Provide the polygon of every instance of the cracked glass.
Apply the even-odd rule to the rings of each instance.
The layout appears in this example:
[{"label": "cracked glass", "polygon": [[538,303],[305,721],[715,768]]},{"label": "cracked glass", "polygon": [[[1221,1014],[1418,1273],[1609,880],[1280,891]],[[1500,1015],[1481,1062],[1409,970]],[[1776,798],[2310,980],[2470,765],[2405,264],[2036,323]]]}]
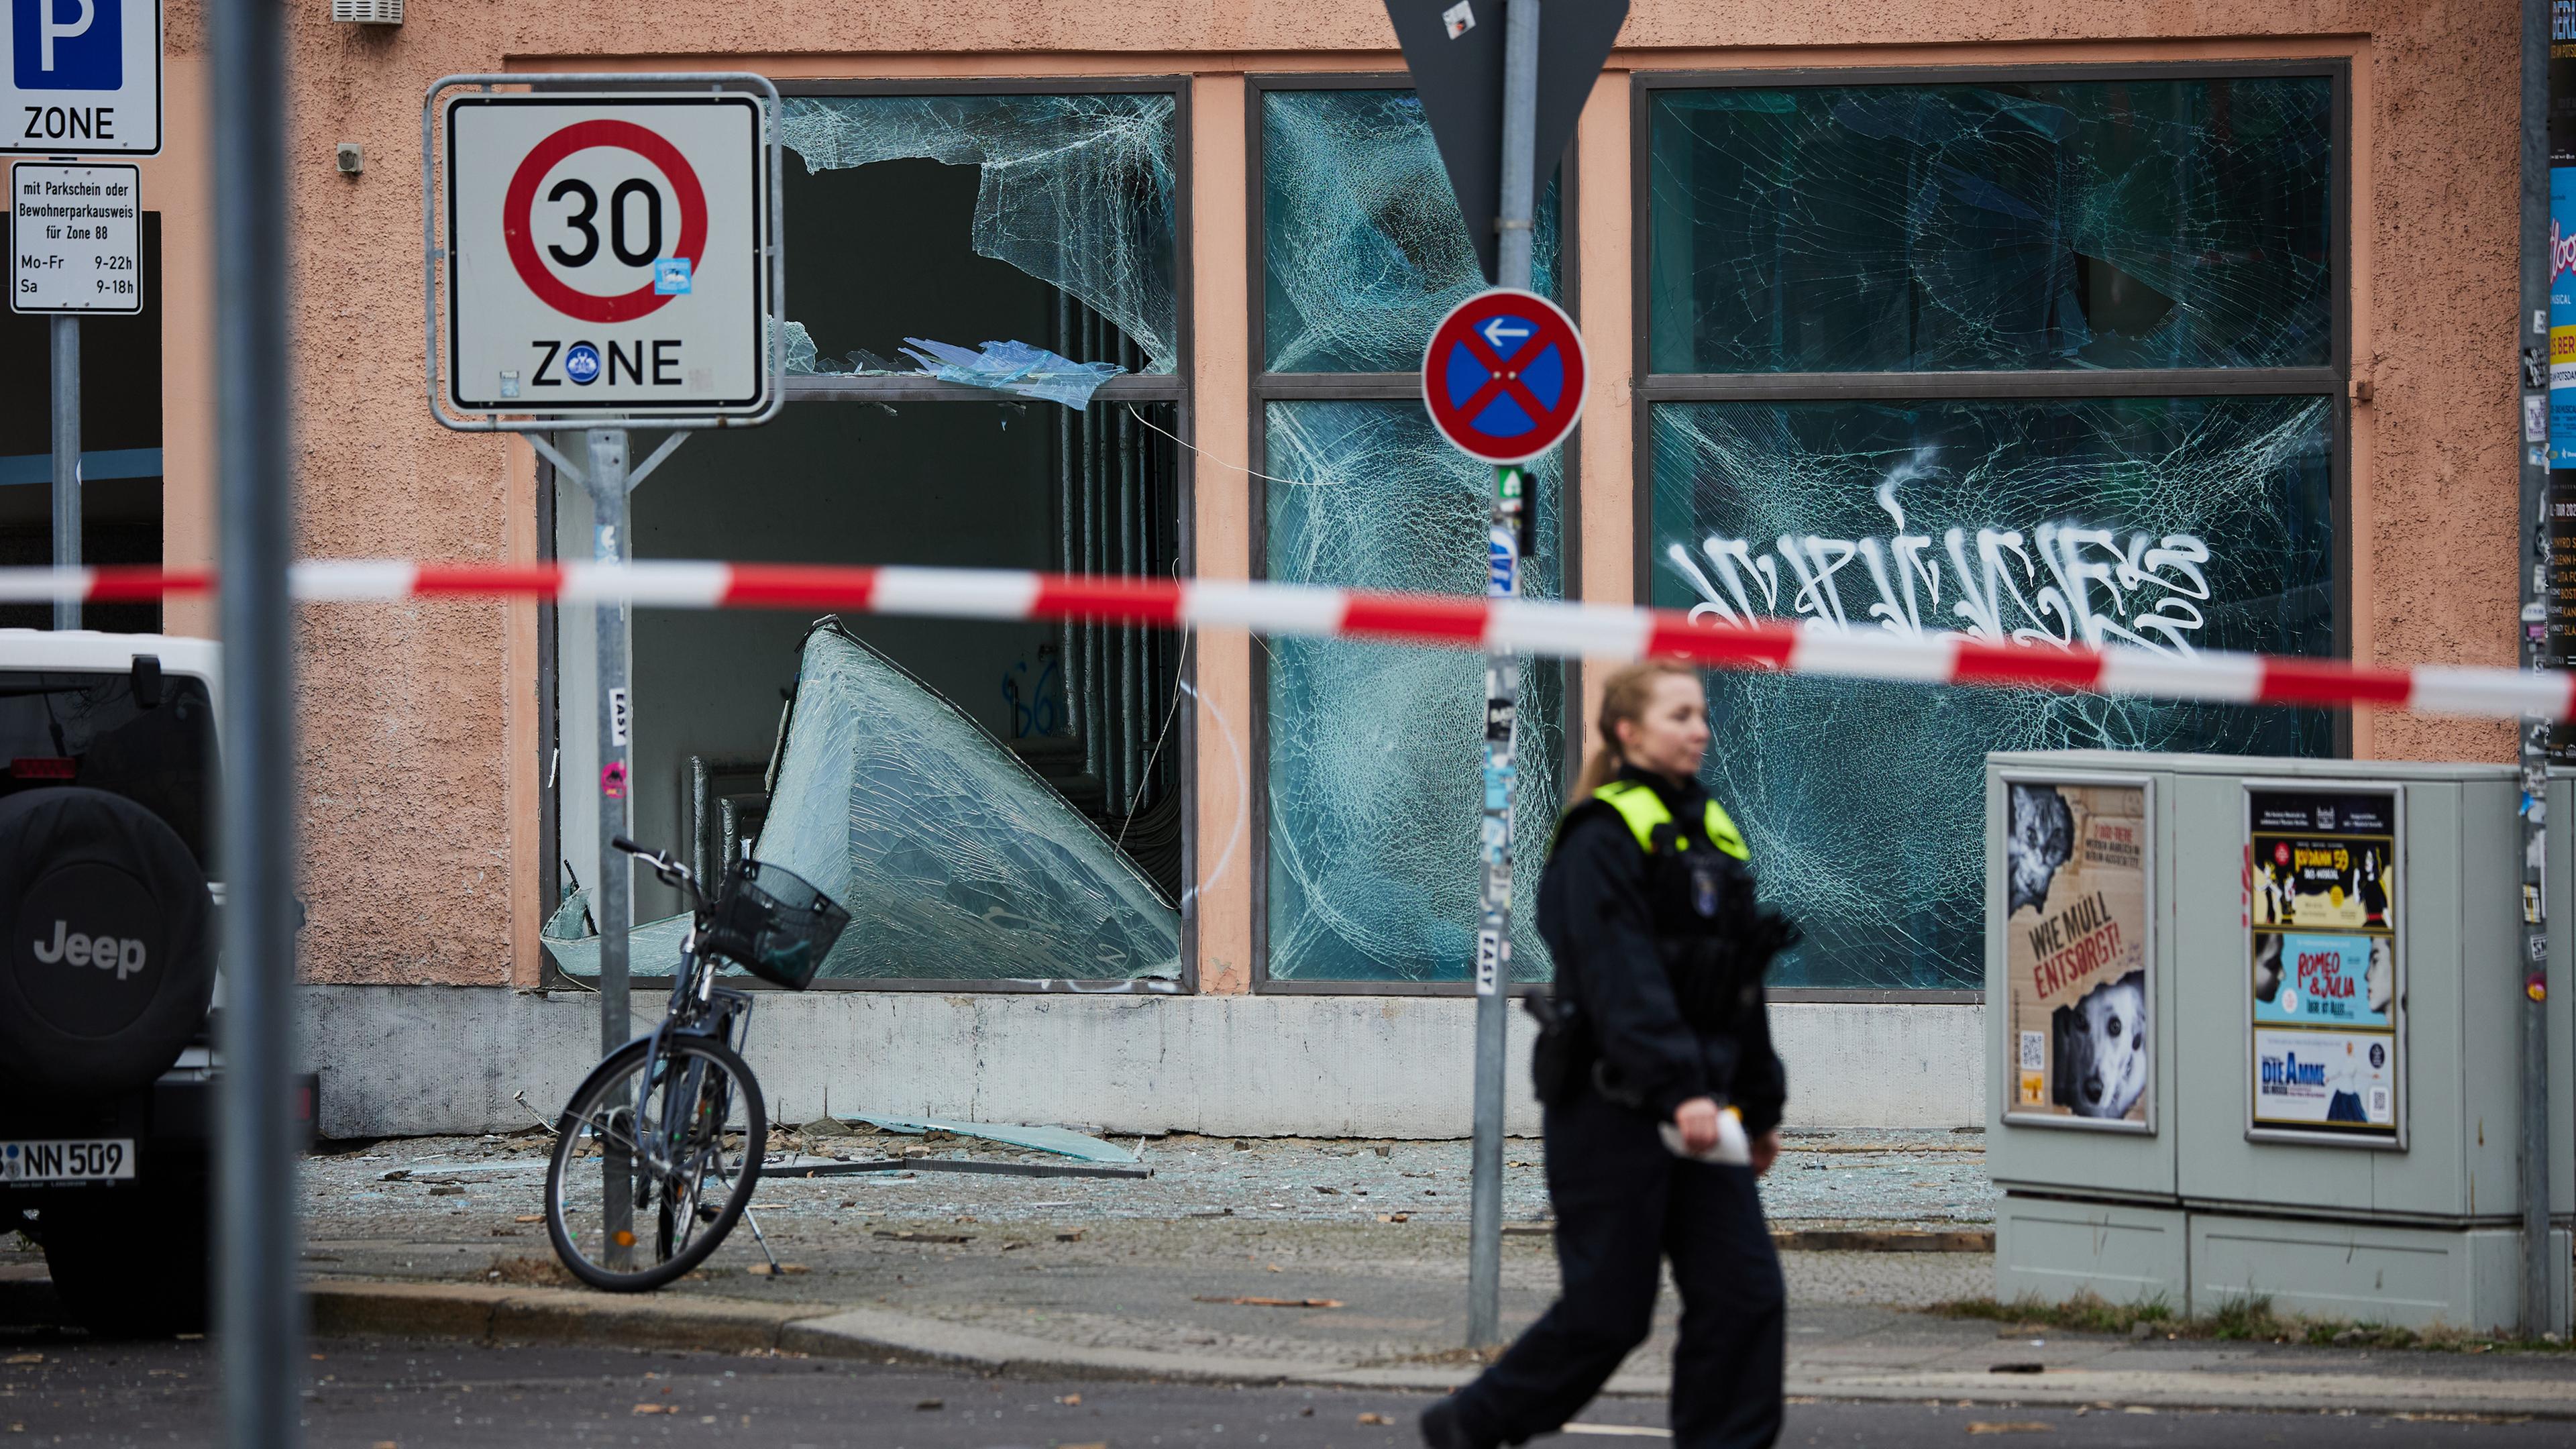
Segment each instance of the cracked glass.
[{"label": "cracked glass", "polygon": [[[1417,983],[1468,980],[1478,915],[1484,662],[1473,653],[1322,639],[1264,639],[1267,778],[1267,962],[1271,980]],[[1457,453],[1438,437],[1417,400],[1275,401],[1266,407],[1266,473],[1266,507],[1266,577],[1280,582],[1473,595],[1483,592],[1494,469]],[[1560,793],[1564,740],[1563,671],[1551,662],[1525,666],[1519,730],[1515,901],[1532,903]],[[1559,597],[1561,470],[1554,455],[1533,468],[1538,540],[1522,574],[1527,596]],[[1514,914],[1512,979],[1548,980],[1549,960],[1525,906]]]},{"label": "cracked glass", "polygon": [[[1147,373],[1170,373],[1177,357],[1175,97],[1168,94],[1063,94],[1059,95],[793,96],[783,102],[782,141],[811,174],[894,161],[923,160],[980,169],[969,237],[972,250],[1049,283],[1111,323],[1142,351]],[[884,359],[823,352],[801,324],[790,322],[791,371],[862,371]],[[907,217],[869,217],[865,229],[844,239],[843,265],[864,267],[879,228],[903,228]],[[938,340],[971,347],[992,339],[957,336]]]},{"label": "cracked glass", "polygon": [[[2330,399],[2305,395],[2028,401],[1663,403],[1652,407],[1651,602],[1706,618],[1788,619],[1831,629],[2127,646],[2183,655],[2216,648],[2323,657],[2336,653]],[[1983,977],[1984,756],[1987,751],[2092,748],[2311,756],[2333,752],[2326,711],[2201,705],[1999,689],[1940,689],[1803,676],[1718,672],[1708,675],[1714,741],[1704,778],[1745,831],[1766,896],[1802,923],[1808,940],[1774,969],[1774,985],[1843,988],[1977,988]]]},{"label": "cracked glass", "polygon": [[[1115,843],[1024,762],[954,704],[831,620],[807,634],[793,702],[776,755],[769,811],[752,853],[797,874],[850,912],[851,920],[818,972],[818,979],[1179,981],[1180,913]],[[674,971],[690,921],[680,916],[639,925],[631,934],[631,969],[641,977]],[[598,940],[571,904],[547,927],[546,943],[565,972],[585,976],[597,973]]]},{"label": "cracked glass", "polygon": [[2318,366],[2332,361],[2333,81],[2307,76],[1656,91],[1649,107],[1652,368],[1659,372],[1788,372]]},{"label": "cracked glass", "polygon": [[[1262,92],[1265,367],[1272,372],[1413,372],[1420,368],[1430,331],[1445,313],[1487,287],[1418,97],[1410,90],[1321,89]],[[1554,298],[1559,242],[1558,183],[1550,179],[1536,207],[1532,289]]]}]

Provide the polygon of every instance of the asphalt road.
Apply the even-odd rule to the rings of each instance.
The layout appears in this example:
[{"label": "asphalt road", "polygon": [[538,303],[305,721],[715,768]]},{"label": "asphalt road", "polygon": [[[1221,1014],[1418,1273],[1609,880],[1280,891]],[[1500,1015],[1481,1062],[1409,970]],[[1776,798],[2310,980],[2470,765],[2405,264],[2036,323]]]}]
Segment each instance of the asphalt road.
[{"label": "asphalt road", "polygon": [[[1412,1449],[1421,1394],[1108,1382],[1047,1382],[853,1361],[537,1345],[494,1348],[439,1342],[344,1340],[313,1343],[306,1443],[317,1449],[455,1449],[532,1445],[870,1446],[874,1449],[1146,1449],[1150,1446],[1274,1446],[1278,1449]],[[1897,1404],[1801,1403],[1790,1406],[1784,1446],[1905,1446],[1988,1441],[2094,1446],[2465,1446],[2476,1449],[2568,1444],[2567,1422],[2487,1423],[2308,1414],[2145,1413]],[[214,1445],[217,1391],[208,1343],[97,1343],[41,1333],[0,1344],[0,1446]],[[1595,1404],[1556,1446],[1664,1443],[1661,1402],[1617,1399]]]}]

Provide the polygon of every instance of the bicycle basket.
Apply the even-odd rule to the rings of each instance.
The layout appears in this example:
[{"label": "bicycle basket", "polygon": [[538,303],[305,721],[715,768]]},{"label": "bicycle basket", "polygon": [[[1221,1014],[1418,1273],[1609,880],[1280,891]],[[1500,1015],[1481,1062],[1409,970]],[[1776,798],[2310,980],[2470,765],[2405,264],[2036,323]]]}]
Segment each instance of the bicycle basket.
[{"label": "bicycle basket", "polygon": [[699,947],[733,960],[761,978],[797,991],[807,987],[849,919],[848,913],[813,886],[781,867],[748,860],[738,862],[698,930]]}]

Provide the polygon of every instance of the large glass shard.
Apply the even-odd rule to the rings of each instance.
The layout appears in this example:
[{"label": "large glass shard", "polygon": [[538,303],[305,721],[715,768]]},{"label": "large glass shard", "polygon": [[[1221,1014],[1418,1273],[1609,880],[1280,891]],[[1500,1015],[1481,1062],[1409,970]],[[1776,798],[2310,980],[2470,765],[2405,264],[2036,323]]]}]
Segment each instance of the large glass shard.
[{"label": "large glass shard", "polygon": [[1650,306],[1653,370],[1671,372],[2292,366],[2332,361],[2334,85],[2326,76],[1656,91],[1649,106]]},{"label": "large glass shard", "polygon": [[853,921],[824,964],[822,975],[845,978],[1178,979],[1180,914],[1089,820],[972,721],[862,642],[828,624],[809,634],[767,820],[754,854],[808,879],[849,910]]},{"label": "large glass shard", "polygon": [[[1657,404],[1653,411],[1652,602],[1708,618],[1792,619],[1816,628],[2118,646],[2179,654],[2218,648],[2313,656],[2335,653],[2330,399],[2255,396],[2010,402]],[[2324,711],[2206,705],[1999,689],[1935,689],[1804,676],[1711,673],[1714,742],[1704,776],[1746,833],[1766,896],[1801,921],[1808,938],[1775,972],[1777,984],[1816,987],[1973,988],[1983,979],[1983,756],[1990,750],[2093,748],[2313,755],[2332,751],[2331,723]]]},{"label": "large glass shard", "polygon": [[[1469,978],[1477,920],[1482,792],[1483,660],[1475,654],[1318,639],[1278,638],[1266,642],[1267,839],[1267,963],[1273,980],[1437,982]],[[1416,401],[1298,402],[1268,405],[1266,471],[1295,484],[1268,483],[1266,576],[1278,581],[1475,595],[1484,589],[1493,469],[1463,457],[1439,439]],[[1561,668],[1533,660],[1522,674],[1512,977],[1545,981],[1551,968],[1529,914],[1560,795],[1564,708]],[[1559,595],[1561,473],[1553,455],[1536,469],[1537,550],[1524,572],[1524,593],[1535,598]]]},{"label": "large glass shard", "polygon": [[[753,853],[810,881],[849,911],[852,919],[818,974],[832,979],[1097,980],[1179,979],[1179,914],[1099,830],[970,718],[877,652],[827,621],[807,636],[793,708],[785,726],[768,816]],[[637,975],[665,974],[675,966],[687,921],[680,917],[637,927],[631,967]],[[560,939],[556,925],[546,940],[564,971],[595,975],[598,938]]]},{"label": "large glass shard", "polygon": [[[1266,300],[1264,315],[1265,367],[1276,372],[1418,370],[1430,331],[1447,310],[1487,287],[1417,95],[1412,90],[1267,90],[1262,93],[1263,210]],[[1535,290],[1556,297],[1559,198],[1552,163],[1536,215],[1533,267]]]},{"label": "large glass shard", "polygon": [[[1168,94],[787,97],[781,137],[813,173],[910,158],[981,168],[970,239],[973,250],[1050,283],[1108,319],[1146,353],[1150,372],[1169,373],[1177,355],[1174,97]],[[808,355],[806,369],[839,370]],[[863,251],[868,238],[851,237],[852,251]]]}]

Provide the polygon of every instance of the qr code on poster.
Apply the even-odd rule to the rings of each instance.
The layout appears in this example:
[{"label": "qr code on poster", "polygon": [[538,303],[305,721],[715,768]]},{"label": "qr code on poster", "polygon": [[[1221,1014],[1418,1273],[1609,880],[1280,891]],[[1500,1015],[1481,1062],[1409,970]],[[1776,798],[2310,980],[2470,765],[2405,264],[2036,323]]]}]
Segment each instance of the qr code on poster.
[{"label": "qr code on poster", "polygon": [[2390,1088],[2383,1086],[2374,1086],[2367,1093],[2366,1117],[2372,1122],[2385,1122],[2391,1120],[2393,1114]]},{"label": "qr code on poster", "polygon": [[2024,1071],[2044,1071],[2046,1034],[2039,1031],[2024,1031],[2019,1034],[2019,1068]]}]

